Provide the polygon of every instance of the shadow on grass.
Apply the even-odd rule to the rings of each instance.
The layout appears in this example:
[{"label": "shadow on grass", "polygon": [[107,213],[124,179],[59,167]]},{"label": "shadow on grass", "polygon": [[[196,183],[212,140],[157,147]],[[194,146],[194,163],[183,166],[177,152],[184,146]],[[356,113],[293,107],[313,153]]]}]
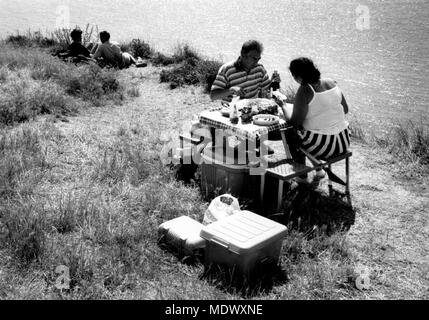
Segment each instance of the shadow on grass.
[{"label": "shadow on grass", "polygon": [[343,195],[334,189],[331,195],[326,194],[311,185],[301,184],[292,184],[289,190],[284,197],[281,212],[269,216],[269,218],[302,232],[307,232],[311,230],[316,226],[322,230],[326,230],[326,235],[331,235],[338,231],[347,231],[354,224],[356,213],[355,209],[343,199]]},{"label": "shadow on grass", "polygon": [[200,277],[200,279],[204,280],[218,289],[230,294],[239,295],[244,299],[255,297],[264,294],[268,294],[274,286],[279,286],[284,284],[289,280],[286,271],[281,268],[278,264],[272,261],[262,263],[257,263],[250,274],[245,275],[239,270],[235,268],[229,268],[225,266],[214,264],[206,266],[203,273]]}]

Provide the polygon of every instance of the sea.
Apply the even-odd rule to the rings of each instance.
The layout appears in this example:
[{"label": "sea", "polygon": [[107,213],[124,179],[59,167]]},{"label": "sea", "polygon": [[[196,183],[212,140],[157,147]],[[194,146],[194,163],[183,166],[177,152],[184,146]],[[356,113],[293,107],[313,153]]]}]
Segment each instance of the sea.
[{"label": "sea", "polygon": [[83,29],[88,25],[110,32],[112,41],[125,42],[138,38],[147,42],[158,51],[171,54],[177,45],[187,43],[204,56],[226,62],[237,58],[243,42],[250,39],[260,40],[265,45],[261,61],[270,74],[275,70],[279,71],[283,88],[297,88],[288,70],[289,63],[294,58],[304,55],[313,59],[324,77],[328,77],[337,81],[349,104],[350,116],[372,128],[384,129],[389,124],[399,125],[410,121],[429,127],[429,0],[274,0],[268,1],[250,0],[31,0],[0,0],[0,39],[12,34],[24,34],[29,31],[48,33],[59,28],[71,28],[78,26]]}]

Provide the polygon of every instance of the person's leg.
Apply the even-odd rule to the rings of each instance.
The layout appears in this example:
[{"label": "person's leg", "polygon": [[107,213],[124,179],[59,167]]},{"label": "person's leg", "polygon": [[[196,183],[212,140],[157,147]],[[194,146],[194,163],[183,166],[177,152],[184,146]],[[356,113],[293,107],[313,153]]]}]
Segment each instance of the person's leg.
[{"label": "person's leg", "polygon": [[295,128],[294,128],[287,130],[285,133],[286,140],[289,147],[292,158],[295,162],[302,164],[305,164],[305,155],[302,154],[299,150],[299,149],[302,145],[302,140],[297,131]]},{"label": "person's leg", "polygon": [[122,53],[123,61],[123,68],[128,68],[130,66],[134,63],[135,65],[135,60],[129,53],[125,52]]},{"label": "person's leg", "polygon": [[[298,149],[303,146],[302,145],[302,139],[298,132],[295,128],[294,128],[287,130],[285,133],[286,141],[288,145],[293,161],[296,163],[305,165],[306,161],[305,155]],[[308,174],[306,173],[304,174],[299,176],[295,178],[295,181],[299,183],[308,183]]]}]

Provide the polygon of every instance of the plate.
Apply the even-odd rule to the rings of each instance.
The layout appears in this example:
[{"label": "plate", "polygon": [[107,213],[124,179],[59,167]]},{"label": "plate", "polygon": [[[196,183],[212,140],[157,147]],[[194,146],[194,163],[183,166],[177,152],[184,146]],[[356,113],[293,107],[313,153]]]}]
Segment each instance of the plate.
[{"label": "plate", "polygon": [[277,116],[266,114],[261,114],[253,116],[253,123],[256,125],[264,126],[268,126],[273,125],[279,123],[279,117]]},{"label": "plate", "polygon": [[226,117],[229,117],[230,115],[230,109],[225,107],[224,106],[221,110],[220,108],[220,111],[222,115],[222,116]]}]

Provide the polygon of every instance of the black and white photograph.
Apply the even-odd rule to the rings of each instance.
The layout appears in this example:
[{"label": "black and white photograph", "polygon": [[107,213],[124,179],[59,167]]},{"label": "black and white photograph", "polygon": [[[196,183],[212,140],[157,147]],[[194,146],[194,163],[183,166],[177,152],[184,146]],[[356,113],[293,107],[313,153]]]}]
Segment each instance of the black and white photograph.
[{"label": "black and white photograph", "polygon": [[81,301],[130,300],[149,303],[160,319],[278,317],[292,301],[361,300],[429,300],[429,7],[426,0],[211,0],[0,0],[0,300],[30,300]]}]

